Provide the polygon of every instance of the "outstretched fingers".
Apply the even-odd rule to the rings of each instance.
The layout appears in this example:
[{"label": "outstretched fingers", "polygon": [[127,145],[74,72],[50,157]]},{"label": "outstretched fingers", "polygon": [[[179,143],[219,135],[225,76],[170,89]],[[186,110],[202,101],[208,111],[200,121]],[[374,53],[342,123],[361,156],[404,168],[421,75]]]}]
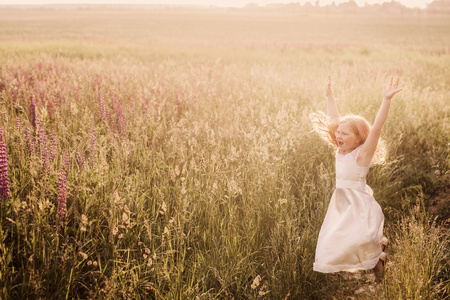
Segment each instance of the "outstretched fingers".
[{"label": "outstretched fingers", "polygon": [[394,77],[391,77],[389,84],[390,85],[384,85],[384,93],[383,93],[386,98],[386,99],[390,100],[392,97],[393,96],[402,90],[400,87],[400,89],[398,88],[400,79],[398,76],[394,81]]},{"label": "outstretched fingers", "polygon": [[394,88],[397,89],[398,89],[399,82],[400,78],[398,76],[395,82]]},{"label": "outstretched fingers", "polygon": [[394,94],[395,94],[403,90],[402,88],[398,89],[397,89]]},{"label": "outstretched fingers", "polygon": [[328,74],[327,79],[326,89],[330,89],[331,87],[331,76],[329,75]]},{"label": "outstretched fingers", "polygon": [[403,89],[401,88],[399,89],[398,87],[400,78],[398,77],[397,78],[394,86],[395,90],[395,93],[393,94],[395,94],[401,91]]},{"label": "outstretched fingers", "polygon": [[326,98],[327,97],[332,97],[333,93],[332,94],[331,81],[331,77],[329,74],[327,77],[327,83],[325,87]]}]

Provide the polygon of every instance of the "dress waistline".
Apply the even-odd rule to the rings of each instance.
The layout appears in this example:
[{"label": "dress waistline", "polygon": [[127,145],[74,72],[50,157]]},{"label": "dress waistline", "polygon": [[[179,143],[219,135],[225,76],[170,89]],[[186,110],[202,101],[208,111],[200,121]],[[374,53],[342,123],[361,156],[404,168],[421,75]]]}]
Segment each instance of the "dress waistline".
[{"label": "dress waistline", "polygon": [[366,189],[366,183],[362,181],[356,181],[348,180],[336,179],[336,188],[343,188],[356,189],[361,191],[365,191]]}]

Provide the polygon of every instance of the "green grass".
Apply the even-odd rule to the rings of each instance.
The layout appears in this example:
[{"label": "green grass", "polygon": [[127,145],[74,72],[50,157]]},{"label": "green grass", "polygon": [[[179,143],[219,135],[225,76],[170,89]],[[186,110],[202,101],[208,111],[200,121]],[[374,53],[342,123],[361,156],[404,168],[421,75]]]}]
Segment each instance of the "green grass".
[{"label": "green grass", "polygon": [[[450,53],[447,47],[449,21],[444,18],[343,17],[264,15],[247,15],[238,13],[77,11],[21,11],[1,9],[0,14],[0,111],[7,149],[12,197],[1,203],[0,298],[151,299],[324,299],[350,297],[365,299],[447,299],[449,292],[448,228],[426,210],[437,195],[446,195],[449,179],[449,75]],[[385,232],[392,242],[385,283],[375,286],[363,281],[312,272],[316,241],[334,185],[333,153],[313,131],[307,115],[313,111],[325,110],[324,81],[331,73],[340,112],[361,114],[373,121],[380,103],[382,86],[392,76],[400,75],[403,90],[394,101],[383,135],[389,151],[387,164],[373,167],[368,180],[386,216]],[[46,173],[42,169],[42,155],[47,145],[41,145],[30,118],[30,100],[35,95],[42,130],[58,137],[56,156]],[[63,168],[67,170],[67,215],[62,223],[57,220],[58,175]],[[121,110],[126,120],[126,132],[121,132],[117,121]],[[30,136],[37,138],[34,152],[29,151]],[[99,91],[104,95],[104,109],[99,101]]]}]

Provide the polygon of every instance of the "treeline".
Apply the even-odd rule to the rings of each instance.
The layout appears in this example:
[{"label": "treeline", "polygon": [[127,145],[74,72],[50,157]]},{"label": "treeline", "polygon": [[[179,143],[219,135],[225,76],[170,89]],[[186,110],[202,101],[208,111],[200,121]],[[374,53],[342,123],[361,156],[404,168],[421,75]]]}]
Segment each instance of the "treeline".
[{"label": "treeline", "polygon": [[340,14],[371,14],[394,15],[446,15],[450,14],[450,0],[435,0],[429,4],[424,9],[418,8],[409,8],[394,0],[380,4],[366,4],[361,7],[356,4],[355,0],[349,0],[351,1],[338,4],[334,3],[324,6],[319,6],[317,0],[314,5],[310,2],[301,5],[299,2],[292,2],[283,4],[279,3],[268,4],[263,6],[256,3],[250,3],[242,7],[220,7],[212,5],[208,6],[204,5],[180,5],[158,4],[89,4],[85,3],[77,4],[59,4],[37,5],[0,5],[0,9],[39,10],[123,10],[139,10],[188,11],[197,10],[210,11],[210,10],[223,11],[261,13],[269,13],[276,12],[280,13],[307,14],[311,13]]},{"label": "treeline", "polygon": [[255,3],[250,3],[245,6],[241,10],[257,12],[270,12],[303,13],[331,13],[354,14],[411,14],[415,15],[438,14],[450,14],[450,0],[436,0],[431,3],[424,9],[407,7],[396,1],[387,2],[380,4],[366,4],[362,7],[358,6],[354,0],[352,0],[339,4],[334,3],[324,6],[314,5],[308,2],[303,5],[297,2],[293,2],[286,4],[270,4],[263,6],[261,6]]}]

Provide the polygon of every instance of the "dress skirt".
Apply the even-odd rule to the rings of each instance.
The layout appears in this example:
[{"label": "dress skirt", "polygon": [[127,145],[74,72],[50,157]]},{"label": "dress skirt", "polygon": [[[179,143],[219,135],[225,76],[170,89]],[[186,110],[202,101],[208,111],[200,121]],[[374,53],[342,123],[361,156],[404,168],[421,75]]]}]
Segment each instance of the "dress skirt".
[{"label": "dress skirt", "polygon": [[323,223],[319,235],[316,249],[315,262],[313,268],[316,272],[329,273],[343,271],[354,271],[362,269],[373,269],[377,263],[382,252],[380,244],[383,237],[384,216],[381,207],[375,200],[372,195],[373,193],[369,186],[362,183],[362,186],[355,186],[354,182],[346,182],[338,184],[344,187],[337,187],[333,194]]}]

